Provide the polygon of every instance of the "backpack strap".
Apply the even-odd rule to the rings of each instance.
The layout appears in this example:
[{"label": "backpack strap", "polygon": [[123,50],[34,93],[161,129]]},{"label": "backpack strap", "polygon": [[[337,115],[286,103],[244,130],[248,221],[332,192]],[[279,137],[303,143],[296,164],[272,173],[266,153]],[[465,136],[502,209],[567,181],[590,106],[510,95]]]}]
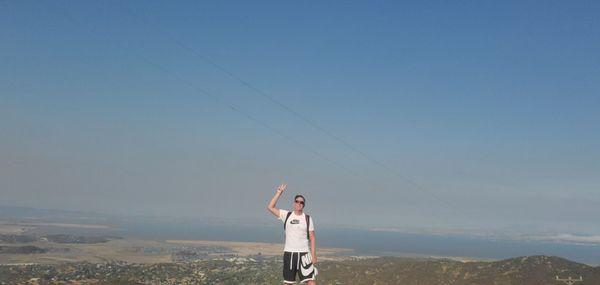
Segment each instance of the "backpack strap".
[{"label": "backpack strap", "polygon": [[292,211],[289,211],[287,214],[287,215],[284,221],[284,231],[285,231],[287,223],[287,222],[289,218],[292,213]]},{"label": "backpack strap", "polygon": [[306,214],[305,215],[306,219],[307,231],[306,229],[307,235],[307,239],[311,239],[309,237],[310,216]]}]

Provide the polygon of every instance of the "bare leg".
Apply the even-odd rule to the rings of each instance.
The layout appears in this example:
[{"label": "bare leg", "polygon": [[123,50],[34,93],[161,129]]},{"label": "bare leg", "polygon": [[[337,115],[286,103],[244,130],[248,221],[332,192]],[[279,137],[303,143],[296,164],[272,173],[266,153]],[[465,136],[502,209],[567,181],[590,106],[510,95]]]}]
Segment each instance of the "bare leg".
[{"label": "bare leg", "polygon": [[309,280],[308,282],[307,280],[307,285],[316,285],[316,280]]}]

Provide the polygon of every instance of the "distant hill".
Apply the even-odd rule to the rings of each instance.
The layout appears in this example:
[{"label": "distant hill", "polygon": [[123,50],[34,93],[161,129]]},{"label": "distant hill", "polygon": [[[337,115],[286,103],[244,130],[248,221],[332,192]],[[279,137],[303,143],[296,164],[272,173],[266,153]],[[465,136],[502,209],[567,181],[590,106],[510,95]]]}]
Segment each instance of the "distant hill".
[{"label": "distant hill", "polygon": [[[425,260],[394,258],[357,259],[338,261],[327,261],[319,264],[319,284],[372,284],[437,285],[539,285],[564,284],[554,280],[556,275],[563,277],[583,277],[584,281],[575,284],[580,285],[600,285],[600,267],[593,267],[556,257],[542,256],[531,256],[510,259],[494,262],[472,262],[466,263],[450,260]],[[49,280],[57,282],[75,281],[82,284],[93,281],[99,284],[281,284],[281,263],[280,259],[260,261],[244,258],[232,258],[228,260],[214,260],[184,263],[140,264],[108,263],[103,264],[81,263],[71,263],[60,265],[10,265],[0,266],[0,284],[25,284],[28,280],[39,278],[40,285]]]},{"label": "distant hill", "polygon": [[381,258],[369,260],[359,260],[336,263],[323,263],[320,270],[324,273],[320,276],[335,284],[382,284],[431,285],[437,284],[460,285],[490,284],[499,285],[536,285],[563,284],[553,280],[556,276],[565,277],[584,278],[584,282],[578,282],[579,285],[592,284],[600,284],[600,267],[593,267],[557,257],[541,256],[532,256],[515,258],[494,262],[470,262],[466,263],[449,260],[424,260],[420,261],[408,259],[390,258]]}]

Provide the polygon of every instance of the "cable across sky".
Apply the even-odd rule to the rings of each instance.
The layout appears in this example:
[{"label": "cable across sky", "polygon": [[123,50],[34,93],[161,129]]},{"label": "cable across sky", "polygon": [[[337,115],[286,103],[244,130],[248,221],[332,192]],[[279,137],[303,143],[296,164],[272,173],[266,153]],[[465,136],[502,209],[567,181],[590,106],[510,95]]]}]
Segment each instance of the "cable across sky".
[{"label": "cable across sky", "polygon": [[141,16],[136,15],[130,8],[121,3],[123,9],[130,17],[140,19],[143,23],[152,25],[155,29],[164,35],[177,46],[212,66],[216,69],[225,74],[233,80],[236,81],[250,90],[254,93],[260,96],[289,113],[343,146],[347,149],[355,153],[394,176],[399,178],[415,188],[426,193],[442,204],[459,212],[466,215],[462,210],[440,197],[432,191],[422,186],[413,180],[400,173],[377,159],[356,147],[348,141],[333,133],[300,112],[295,110],[256,86],[232,72],[228,69],[200,52],[196,49],[175,36],[169,31],[161,27],[155,23],[150,23]]},{"label": "cable across sky", "polygon": [[[176,38],[173,34],[164,29],[157,27],[161,32],[178,47],[192,54],[196,57],[202,60],[240,84],[304,122],[308,125],[324,134],[349,150],[355,153],[394,176],[406,182],[414,188],[427,194],[435,200],[449,209],[464,216],[469,216],[463,210],[442,198],[438,195],[409,178],[396,171],[390,167],[323,127],[300,112],[295,110],[239,76],[230,71],[223,66],[212,60],[181,40]],[[275,128],[268,123],[253,116],[238,106],[231,102],[226,101],[219,96],[215,95],[203,88],[198,87],[175,71],[170,70],[150,59],[138,53],[135,53],[140,59],[149,65],[162,72],[167,74],[183,83],[192,90],[202,94],[212,99],[216,102],[241,115],[247,119],[261,126],[295,145],[332,164],[342,169],[350,174],[354,177],[363,177],[359,173],[332,159],[310,146],[298,140]],[[76,26],[85,27],[86,25],[69,14],[55,4],[49,4],[55,7],[55,11]],[[132,17],[141,18],[128,8],[123,6],[125,11]],[[99,34],[93,27],[88,29],[88,33]]]}]

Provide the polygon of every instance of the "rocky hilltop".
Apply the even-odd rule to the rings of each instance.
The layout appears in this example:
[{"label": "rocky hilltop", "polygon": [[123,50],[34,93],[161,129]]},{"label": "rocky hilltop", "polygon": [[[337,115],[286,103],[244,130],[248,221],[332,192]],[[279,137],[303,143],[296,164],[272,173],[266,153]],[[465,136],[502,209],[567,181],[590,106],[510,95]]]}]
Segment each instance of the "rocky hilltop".
[{"label": "rocky hilltop", "polygon": [[600,284],[600,268],[574,262],[559,257],[539,256],[528,256],[515,258],[493,262],[461,262],[449,260],[416,260],[392,258],[379,258],[366,261],[360,260],[322,265],[323,277],[331,278],[331,284],[379,284],[432,285],[436,284],[459,285],[493,284],[498,285],[536,285],[563,284],[554,280],[556,276],[577,278],[581,275],[585,281],[576,283],[580,285],[591,284]]},{"label": "rocky hilltop", "polygon": [[[534,285],[564,284],[555,280],[555,276],[578,278],[582,276],[584,281],[575,284],[582,285],[600,284],[600,268],[574,262],[559,257],[539,256],[528,256],[492,262],[463,262],[451,260],[427,259],[410,259],[390,257],[376,258],[351,258],[340,261],[324,261],[319,264],[320,275],[318,279],[320,284],[389,284],[422,285]],[[249,258],[235,258],[179,263],[149,264],[105,263],[100,264],[88,263],[71,263],[56,265],[0,265],[0,284],[279,284],[281,280],[281,261],[277,259],[256,260]]]}]

